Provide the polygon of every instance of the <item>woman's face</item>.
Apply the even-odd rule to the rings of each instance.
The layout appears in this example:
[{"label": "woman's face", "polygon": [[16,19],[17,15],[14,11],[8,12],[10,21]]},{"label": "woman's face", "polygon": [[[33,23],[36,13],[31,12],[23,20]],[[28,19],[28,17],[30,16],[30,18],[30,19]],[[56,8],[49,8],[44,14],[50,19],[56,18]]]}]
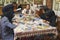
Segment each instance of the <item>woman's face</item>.
[{"label": "woman's face", "polygon": [[35,17],[39,17],[39,14],[35,14]]},{"label": "woman's face", "polygon": [[27,4],[26,9],[30,9],[30,5],[28,5]]},{"label": "woman's face", "polygon": [[45,13],[44,9],[42,9],[42,12]]}]

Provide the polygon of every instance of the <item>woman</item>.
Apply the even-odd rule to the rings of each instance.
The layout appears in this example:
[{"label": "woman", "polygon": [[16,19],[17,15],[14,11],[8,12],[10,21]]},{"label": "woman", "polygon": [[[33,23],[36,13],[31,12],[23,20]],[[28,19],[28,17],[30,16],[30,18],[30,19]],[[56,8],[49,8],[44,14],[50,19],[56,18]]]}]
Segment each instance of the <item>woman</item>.
[{"label": "woman", "polygon": [[22,14],[26,15],[30,15],[34,13],[33,12],[30,8],[30,6],[31,5],[27,4],[25,9],[22,10]]},{"label": "woman", "polygon": [[43,8],[43,13],[40,17],[45,20],[48,21],[51,26],[56,26],[56,16],[53,10],[52,10],[45,6],[41,6],[42,10]]},{"label": "woman", "polygon": [[[3,13],[0,23],[1,23],[1,28],[2,40],[14,40],[14,32],[13,29],[17,26],[13,24],[12,24],[11,20],[12,22],[12,18],[15,16],[10,13]],[[11,15],[11,19],[10,17]],[[9,21],[10,19],[11,21]]]},{"label": "woman", "polygon": [[[9,21],[12,22],[11,20],[13,16],[11,16],[15,14],[14,13],[17,11],[14,9],[17,5],[17,3],[15,2],[11,3],[13,4],[9,4],[7,5],[2,8],[2,12],[5,14],[6,12],[9,16],[7,17],[9,17]],[[10,13],[11,15],[9,15]]]}]

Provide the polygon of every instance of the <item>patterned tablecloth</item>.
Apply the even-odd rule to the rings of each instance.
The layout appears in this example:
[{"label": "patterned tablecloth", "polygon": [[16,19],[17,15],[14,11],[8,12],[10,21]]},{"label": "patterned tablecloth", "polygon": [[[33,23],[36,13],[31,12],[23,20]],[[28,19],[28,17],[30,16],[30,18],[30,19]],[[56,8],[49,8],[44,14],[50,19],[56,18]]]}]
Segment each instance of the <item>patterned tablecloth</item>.
[{"label": "patterned tablecloth", "polygon": [[19,32],[15,33],[15,40],[18,36],[18,38],[27,37],[38,35],[45,34],[50,34],[51,33],[56,35],[53,37],[57,37],[58,33],[57,34],[57,29],[54,27],[50,27],[50,28],[42,30],[41,28],[41,30],[37,30],[24,32]]},{"label": "patterned tablecloth", "polygon": [[[16,16],[16,18],[15,16],[16,20],[19,24],[17,28],[15,29],[14,30],[15,36],[15,40],[18,36],[19,38],[24,37],[28,37],[37,35],[46,34],[51,34],[49,33],[55,34],[55,38],[58,34],[57,32],[57,28],[55,27],[49,27],[49,25],[47,25],[43,24],[43,20],[41,19],[36,20],[36,18],[35,20],[37,21],[33,21],[35,22],[31,21],[30,20],[25,22],[24,20],[23,22],[24,18],[21,19],[20,17]],[[24,30],[27,28],[29,30]],[[42,25],[38,25],[41,24],[42,23]],[[34,18],[32,19],[33,20]],[[15,20],[15,19],[14,18],[14,20]],[[25,26],[25,24],[26,24],[26,25]],[[32,24],[33,24],[33,25],[32,26]],[[27,27],[27,25],[28,25],[28,26]],[[37,28],[37,29],[36,30],[36,28]],[[23,29],[23,30],[22,31],[22,29]],[[32,29],[32,30],[31,31],[31,29]]]}]

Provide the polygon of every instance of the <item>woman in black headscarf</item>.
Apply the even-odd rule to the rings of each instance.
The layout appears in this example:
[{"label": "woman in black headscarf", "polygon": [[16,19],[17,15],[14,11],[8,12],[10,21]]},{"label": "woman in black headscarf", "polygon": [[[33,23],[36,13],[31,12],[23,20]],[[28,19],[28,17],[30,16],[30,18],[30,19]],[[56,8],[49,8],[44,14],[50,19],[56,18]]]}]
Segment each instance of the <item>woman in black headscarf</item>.
[{"label": "woman in black headscarf", "polygon": [[2,9],[3,15],[8,17],[9,20],[12,24],[12,21],[11,20],[14,15],[14,14],[16,10],[14,9],[17,5],[17,3],[15,2],[11,3],[13,4],[9,4],[3,7]]},{"label": "woman in black headscarf", "polygon": [[12,23],[12,18],[15,16],[10,12],[7,13],[5,12],[4,11],[0,22],[1,24],[1,28],[2,40],[14,40],[14,32],[13,29],[17,26],[13,24]]},{"label": "woman in black headscarf", "polygon": [[41,8],[42,8],[44,12],[40,17],[45,20],[50,22],[48,23],[52,26],[56,26],[56,16],[53,10],[48,8],[47,6],[41,6]]}]

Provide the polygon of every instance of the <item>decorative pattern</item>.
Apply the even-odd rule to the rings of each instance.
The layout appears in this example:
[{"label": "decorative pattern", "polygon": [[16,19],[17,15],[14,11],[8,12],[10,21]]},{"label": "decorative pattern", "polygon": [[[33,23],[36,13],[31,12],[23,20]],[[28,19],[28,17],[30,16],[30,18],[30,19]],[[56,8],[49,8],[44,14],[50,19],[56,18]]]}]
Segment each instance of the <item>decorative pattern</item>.
[{"label": "decorative pattern", "polygon": [[57,34],[57,29],[55,28],[53,28],[51,29],[45,30],[47,29],[43,30],[38,30],[34,31],[24,32],[16,33],[15,37],[21,38],[24,37],[28,37],[37,35],[46,34],[50,34],[51,33],[56,35],[53,37],[57,37],[58,33]]}]

